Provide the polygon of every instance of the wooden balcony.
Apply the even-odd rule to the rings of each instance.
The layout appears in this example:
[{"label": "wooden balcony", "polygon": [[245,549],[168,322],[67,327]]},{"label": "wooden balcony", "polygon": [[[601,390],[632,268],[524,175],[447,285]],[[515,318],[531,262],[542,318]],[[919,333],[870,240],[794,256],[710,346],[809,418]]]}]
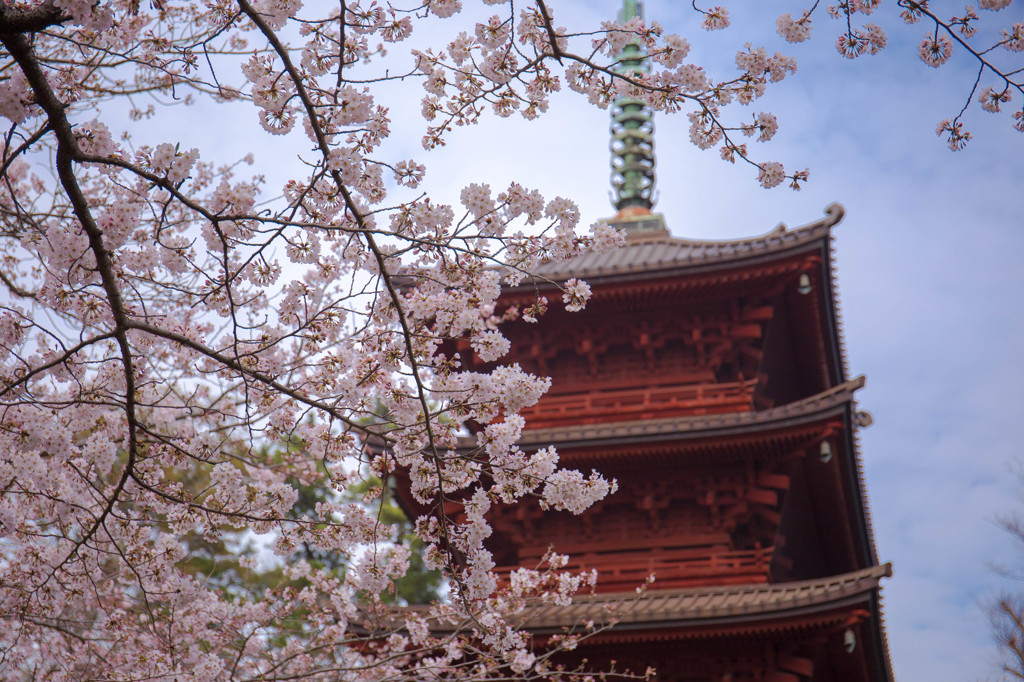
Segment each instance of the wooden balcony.
[{"label": "wooden balcony", "polygon": [[590,424],[613,421],[627,421],[665,417],[751,411],[752,398],[757,379],[743,381],[642,387],[578,392],[545,395],[537,405],[520,411],[527,421],[527,428],[541,428],[578,424]]},{"label": "wooden balcony", "polygon": [[[640,552],[593,553],[571,555],[565,569],[574,572],[595,569],[599,572],[597,592],[630,591],[643,584],[650,575],[655,575],[655,581],[650,589],[661,589],[715,585],[768,583],[770,579],[770,565],[774,547],[768,547],[745,550],[734,550],[689,547],[666,549],[658,548]],[[519,566],[506,566],[495,569],[498,573],[506,575]],[[520,557],[523,565],[529,566],[531,562]]]}]

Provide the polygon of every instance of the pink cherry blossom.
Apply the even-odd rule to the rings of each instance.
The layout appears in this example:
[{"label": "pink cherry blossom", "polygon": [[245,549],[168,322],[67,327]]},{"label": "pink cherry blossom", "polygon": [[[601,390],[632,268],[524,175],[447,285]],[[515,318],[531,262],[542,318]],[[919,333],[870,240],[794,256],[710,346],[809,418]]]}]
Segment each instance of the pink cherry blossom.
[{"label": "pink cherry blossom", "polygon": [[591,295],[591,291],[588,284],[575,278],[566,281],[564,285],[563,301],[567,310],[571,312],[582,310],[585,306]]},{"label": "pink cherry blossom", "polygon": [[785,178],[785,173],[782,164],[775,162],[767,162],[759,169],[758,180],[762,187],[771,188],[780,184]]},{"label": "pink cherry blossom", "polygon": [[1003,30],[1002,33],[1003,38],[1002,43],[1006,49],[1015,52],[1020,52],[1024,51],[1024,22],[1017,22],[1012,25],[1011,30]]},{"label": "pink cherry blossom", "polygon": [[726,8],[720,6],[716,6],[704,12],[703,27],[707,30],[712,31],[725,29],[730,25],[729,12]]},{"label": "pink cherry blossom", "polygon": [[919,44],[918,53],[922,61],[932,67],[938,67],[948,61],[952,53],[953,46],[951,40],[943,34],[936,36],[928,36]]},{"label": "pink cherry blossom", "polygon": [[1011,101],[1011,95],[1008,89],[1001,91],[996,91],[991,87],[986,87],[979,93],[978,100],[984,110],[994,113],[1000,112],[1002,104]]},{"label": "pink cherry blossom", "polygon": [[793,19],[789,12],[780,16],[777,21],[777,32],[789,42],[794,43],[806,41],[810,36],[810,19],[809,14],[805,12],[802,18],[798,20]]},{"label": "pink cherry blossom", "polygon": [[947,119],[942,121],[937,125],[936,134],[940,136],[947,133],[947,142],[950,149],[954,151],[959,151],[965,148],[966,144],[972,139],[972,133],[964,129],[964,125],[961,121],[955,120],[951,121]]}]

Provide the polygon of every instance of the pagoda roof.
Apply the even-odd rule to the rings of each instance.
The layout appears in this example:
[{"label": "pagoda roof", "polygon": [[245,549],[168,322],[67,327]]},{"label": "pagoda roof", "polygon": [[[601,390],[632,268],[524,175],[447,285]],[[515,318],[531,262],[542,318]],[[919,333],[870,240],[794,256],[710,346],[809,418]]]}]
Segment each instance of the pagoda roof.
[{"label": "pagoda roof", "polygon": [[[584,623],[592,623],[596,631],[581,646],[600,646],[606,643],[657,640],[708,640],[713,638],[753,636],[798,630],[843,627],[866,619],[869,656],[885,680],[893,680],[890,652],[884,626],[880,587],[881,579],[893,576],[892,564],[887,563],[852,572],[806,580],[774,584],[736,585],[668,589],[577,595],[566,605],[533,601],[509,619],[511,623],[538,636],[559,634],[580,629]],[[417,605],[392,608],[385,617],[400,620],[409,612],[425,615],[435,635],[451,631],[454,623],[450,618],[430,615],[431,607]]]},{"label": "pagoda roof", "polygon": [[760,236],[731,240],[697,240],[672,237],[660,215],[650,215],[662,228],[654,230],[626,230],[625,246],[602,253],[589,251],[567,261],[548,261],[537,266],[516,286],[505,286],[502,293],[507,303],[523,303],[518,299],[535,297],[538,291],[556,287],[558,283],[574,277],[587,281],[593,289],[595,299],[631,286],[657,281],[675,286],[703,286],[721,280],[732,283],[753,281],[760,273],[766,276],[777,274],[782,267],[789,269],[797,267],[795,260],[811,257],[817,260],[823,293],[817,304],[821,306],[824,340],[833,383],[843,383],[849,374],[836,277],[835,256],[831,241],[831,230],[845,217],[845,209],[836,202],[826,207],[824,217],[791,230],[781,223],[773,230]]},{"label": "pagoda roof", "polygon": [[[850,622],[850,610],[859,609],[866,616],[872,612],[876,615],[874,634],[886,668],[891,669],[882,618],[880,581],[893,575],[891,562],[846,573],[805,580],[773,584],[747,584],[665,589],[650,588],[625,592],[576,595],[569,604],[529,601],[508,622],[537,635],[557,634],[576,629],[583,623],[592,623],[598,629],[608,629],[598,638],[605,642],[608,636],[636,631],[655,631],[664,636],[680,639],[738,636],[798,628]],[[433,632],[440,634],[451,630],[455,621],[431,614],[432,607],[423,605],[393,607],[383,615],[397,620],[412,612],[426,616]]]},{"label": "pagoda roof", "polygon": [[884,626],[880,587],[881,579],[892,576],[892,565],[887,563],[848,573],[807,580],[767,585],[737,585],[616,593],[577,596],[568,606],[549,604],[529,605],[521,615],[521,626],[537,635],[556,634],[574,629],[575,624],[591,622],[599,628],[610,628],[594,636],[582,646],[660,640],[708,640],[712,638],[753,636],[804,629],[846,627],[862,619],[867,619],[866,642],[869,665],[875,667],[881,680],[893,680],[890,652]]},{"label": "pagoda roof", "polygon": [[892,565],[888,563],[829,577],[770,585],[738,585],[660,590],[651,589],[638,595],[637,591],[576,596],[570,605],[541,604],[529,606],[523,614],[523,626],[538,634],[561,632],[566,626],[589,621],[601,625],[614,624],[615,630],[659,628],[681,628],[742,623],[750,627],[761,621],[776,621],[782,618],[815,614],[863,602],[876,593],[882,577],[892,577]]},{"label": "pagoda roof", "polygon": [[574,445],[605,444],[611,442],[631,442],[671,439],[705,438],[751,431],[763,432],[765,428],[782,428],[812,423],[826,417],[838,414],[853,400],[854,392],[865,385],[865,376],[859,376],[822,392],[794,402],[760,411],[722,413],[629,421],[574,425],[524,430],[518,444],[525,447],[554,443],[570,443]]},{"label": "pagoda roof", "polygon": [[842,220],[845,211],[841,205],[834,203],[825,208],[826,216],[817,221],[791,230],[782,224],[770,232],[760,236],[735,240],[694,240],[671,237],[667,232],[659,232],[652,235],[627,233],[627,242],[623,247],[602,253],[588,252],[567,261],[551,261],[532,268],[531,275],[518,287],[508,287],[506,291],[528,288],[532,289],[546,281],[561,281],[571,277],[583,278],[592,284],[606,278],[613,279],[641,275],[650,276],[684,269],[694,271],[738,266],[776,259],[791,252],[797,252],[827,237],[832,227]]}]

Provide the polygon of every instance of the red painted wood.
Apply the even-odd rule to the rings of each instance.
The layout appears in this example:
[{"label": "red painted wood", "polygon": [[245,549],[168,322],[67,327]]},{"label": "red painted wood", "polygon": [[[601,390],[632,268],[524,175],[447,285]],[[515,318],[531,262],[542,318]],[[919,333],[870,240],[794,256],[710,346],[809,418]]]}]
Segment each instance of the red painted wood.
[{"label": "red painted wood", "polygon": [[[502,361],[551,378],[553,386],[537,405],[522,411],[528,430],[703,415],[743,413],[785,404],[829,388],[829,349],[820,315],[827,290],[819,272],[820,258],[815,253],[733,268],[727,272],[634,279],[593,285],[595,293],[586,311],[568,315],[554,303],[541,324],[514,323],[503,326],[513,348]],[[653,573],[657,579],[648,589],[764,584],[792,578],[794,559],[821,552],[805,540],[813,523],[829,523],[829,533],[849,544],[852,533],[838,468],[815,490],[803,472],[821,438],[834,436],[839,417],[830,424],[793,425],[785,433],[721,436],[647,444],[618,443],[613,446],[561,444],[562,462],[589,470],[591,465],[618,479],[620,492],[580,516],[543,510],[530,502],[514,509],[497,505],[489,515],[496,531],[489,544],[500,564],[495,570],[503,575],[520,566],[535,567],[551,547],[569,555],[569,570],[599,570],[598,592],[631,591]],[[595,662],[616,646],[619,661],[657,665],[666,680],[793,682],[814,679],[816,654],[843,632],[845,619],[863,620],[868,614],[848,608],[845,614],[784,619],[775,622],[718,624],[681,633],[669,629],[609,631],[581,648]],[[485,369],[464,340],[445,351],[458,350],[467,369]],[[784,511],[810,520],[790,537],[783,536]],[[810,273],[815,290],[811,296],[795,294],[795,278],[804,271]],[[504,294],[503,305],[530,305],[534,292]],[[829,672],[844,664],[842,660],[817,668],[833,682]],[[868,680],[858,673],[837,682]],[[796,496],[800,504],[785,507]]]}]

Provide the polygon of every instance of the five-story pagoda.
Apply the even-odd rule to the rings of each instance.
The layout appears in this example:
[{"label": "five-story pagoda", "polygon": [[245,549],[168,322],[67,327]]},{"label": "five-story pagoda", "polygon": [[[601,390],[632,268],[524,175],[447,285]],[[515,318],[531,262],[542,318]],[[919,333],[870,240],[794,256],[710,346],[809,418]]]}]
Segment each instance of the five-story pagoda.
[{"label": "five-story pagoda", "polygon": [[[553,304],[540,324],[509,323],[502,328],[512,347],[503,361],[552,379],[551,389],[538,404],[522,412],[527,424],[519,446],[527,450],[555,444],[564,466],[617,478],[618,491],[579,516],[528,504],[494,507],[489,516],[495,531],[488,543],[501,572],[536,566],[551,546],[570,557],[570,568],[599,570],[597,594],[580,597],[569,607],[546,607],[533,613],[528,627],[540,637],[576,622],[615,619],[616,626],[585,641],[573,655],[597,669],[657,669],[658,679],[726,682],[887,682],[892,679],[879,596],[879,581],[892,573],[876,556],[863,482],[856,431],[871,422],[853,400],[865,378],[848,376],[836,300],[831,231],[844,214],[834,203],[816,223],[733,241],[694,241],[671,236],[661,215],[651,213],[654,166],[651,114],[641,100],[617,100],[612,125],[613,179],[617,215],[609,221],[625,231],[627,243],[622,249],[543,266],[518,286],[505,289],[501,305],[527,307],[541,294],[558,301],[554,283],[576,277],[588,281],[593,295],[584,312],[569,313]],[[644,68],[642,50],[630,44],[620,59],[621,70],[638,72]],[[466,342],[459,349],[468,369],[486,369]],[[636,0],[626,0],[622,22],[639,12]],[[656,579],[638,599],[635,588],[653,573]]]}]

